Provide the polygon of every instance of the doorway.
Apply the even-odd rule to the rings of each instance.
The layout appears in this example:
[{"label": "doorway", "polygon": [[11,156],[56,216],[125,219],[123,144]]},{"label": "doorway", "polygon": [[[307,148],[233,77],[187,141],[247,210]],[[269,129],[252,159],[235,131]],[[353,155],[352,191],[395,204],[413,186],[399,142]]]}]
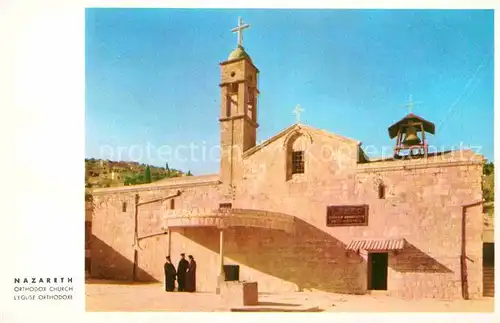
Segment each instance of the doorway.
[{"label": "doorway", "polygon": [[387,290],[387,285],[388,263],[388,253],[368,253],[368,290]]},{"label": "doorway", "polygon": [[483,296],[490,297],[494,297],[494,243],[483,243]]}]

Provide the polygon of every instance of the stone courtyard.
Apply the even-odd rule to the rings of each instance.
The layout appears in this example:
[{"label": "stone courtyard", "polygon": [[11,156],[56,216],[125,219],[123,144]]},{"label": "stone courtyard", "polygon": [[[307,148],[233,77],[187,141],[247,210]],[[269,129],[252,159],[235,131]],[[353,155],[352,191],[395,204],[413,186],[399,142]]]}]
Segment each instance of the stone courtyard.
[{"label": "stone courtyard", "polygon": [[169,293],[165,292],[161,283],[128,283],[94,280],[87,280],[86,285],[86,311],[112,311],[129,312],[152,311],[187,312],[247,311],[252,312],[481,312],[485,313],[494,311],[494,298],[483,298],[475,300],[458,300],[450,301],[434,299],[401,299],[380,294],[364,295],[348,295],[316,291],[283,293],[259,293],[259,305],[251,307],[235,308],[231,309],[223,304],[218,296],[213,293]]}]

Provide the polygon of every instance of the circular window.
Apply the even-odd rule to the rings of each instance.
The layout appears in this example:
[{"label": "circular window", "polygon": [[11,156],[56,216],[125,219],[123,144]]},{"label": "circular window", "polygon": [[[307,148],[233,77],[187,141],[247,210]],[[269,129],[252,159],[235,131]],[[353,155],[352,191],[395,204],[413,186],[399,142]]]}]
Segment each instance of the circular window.
[{"label": "circular window", "polygon": [[236,73],[234,72],[235,71],[231,72],[230,76],[233,77],[234,77]]}]

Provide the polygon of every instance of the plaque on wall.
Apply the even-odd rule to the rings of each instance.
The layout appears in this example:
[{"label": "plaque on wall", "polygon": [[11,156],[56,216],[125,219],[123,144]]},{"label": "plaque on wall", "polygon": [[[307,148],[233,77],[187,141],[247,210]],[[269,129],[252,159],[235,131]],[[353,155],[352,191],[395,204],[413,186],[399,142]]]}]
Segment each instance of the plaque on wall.
[{"label": "plaque on wall", "polygon": [[365,204],[363,205],[331,205],[327,206],[327,216],[326,223],[328,227],[345,226],[368,226],[368,218],[369,206]]}]

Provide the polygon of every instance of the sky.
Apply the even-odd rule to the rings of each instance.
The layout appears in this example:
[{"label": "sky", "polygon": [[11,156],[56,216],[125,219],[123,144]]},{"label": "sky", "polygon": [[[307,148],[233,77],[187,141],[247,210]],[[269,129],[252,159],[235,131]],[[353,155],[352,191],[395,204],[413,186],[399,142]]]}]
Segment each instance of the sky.
[{"label": "sky", "polygon": [[237,36],[230,30],[237,25],[239,15],[252,27],[244,31],[243,46],[260,72],[259,77],[258,120],[257,141],[266,140],[297,121],[292,111],[299,103],[302,108],[301,123],[361,141],[370,158],[380,156],[384,147],[392,147],[395,143],[388,137],[387,128],[410,112],[405,105],[411,96],[415,103],[412,112],[436,124],[436,134],[428,137],[428,143],[440,151],[468,147],[492,161],[493,147],[494,14],[492,10],[317,10],[143,9],[118,9],[96,8],[86,10],[86,115],[86,158],[134,161],[179,169],[198,175],[219,172],[218,160],[220,97],[220,62],[225,61],[237,44]]}]

